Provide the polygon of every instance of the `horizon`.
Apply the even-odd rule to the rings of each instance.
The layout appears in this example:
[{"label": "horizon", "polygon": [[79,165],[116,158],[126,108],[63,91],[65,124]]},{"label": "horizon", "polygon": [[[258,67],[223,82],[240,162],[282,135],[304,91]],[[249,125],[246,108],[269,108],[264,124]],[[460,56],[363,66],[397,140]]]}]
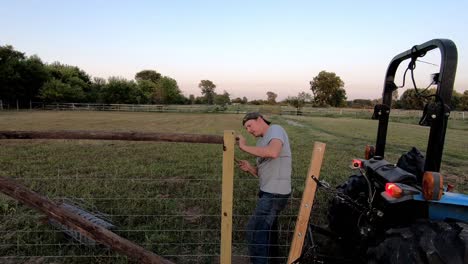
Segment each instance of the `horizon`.
[{"label": "horizon", "polygon": [[[321,70],[335,73],[344,81],[347,100],[381,98],[385,74],[389,62],[395,55],[434,38],[445,38],[453,40],[458,50],[458,66],[454,89],[461,93],[468,88],[468,76],[462,74],[468,70],[466,54],[468,39],[462,27],[468,23],[468,18],[464,13],[468,4],[452,0],[441,3],[434,1],[415,2],[397,1],[390,3],[333,1],[325,3],[310,3],[306,1],[297,1],[286,3],[273,1],[261,2],[238,1],[221,3],[216,1],[180,2],[137,1],[132,3],[123,1],[103,2],[82,1],[78,2],[45,1],[35,2],[10,2],[3,5],[7,12],[0,18],[0,22],[5,25],[0,45],[10,45],[29,56],[36,55],[45,63],[57,62],[78,67],[93,77],[107,78],[117,76],[132,80],[138,71],[149,69],[175,79],[184,95],[200,96],[199,81],[206,79],[211,80],[216,86],[216,93],[228,92],[232,99],[245,96],[250,100],[265,100],[267,91],[276,92],[278,102],[302,92],[311,93],[309,83]],[[431,73],[438,71],[438,67],[428,64],[418,64],[417,83],[425,87]],[[424,62],[439,64],[441,56],[436,53],[420,59]],[[396,82],[401,84],[401,76],[406,66],[404,61],[399,69]],[[408,81],[407,88],[413,87]],[[399,90],[400,97],[404,90]]]}]

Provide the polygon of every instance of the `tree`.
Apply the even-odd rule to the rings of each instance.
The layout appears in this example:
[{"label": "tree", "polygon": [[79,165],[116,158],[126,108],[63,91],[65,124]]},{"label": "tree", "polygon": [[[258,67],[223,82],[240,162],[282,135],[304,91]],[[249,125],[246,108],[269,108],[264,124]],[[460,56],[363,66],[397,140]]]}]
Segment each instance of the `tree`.
[{"label": "tree", "polygon": [[[51,76],[51,80],[41,88],[40,93],[42,99],[47,101],[62,102],[83,102],[86,98],[86,94],[90,93],[92,84],[90,76],[87,73],[75,66],[65,65],[59,63],[59,62],[55,62],[46,66]],[[65,93],[63,95],[57,94],[61,92]]]},{"label": "tree", "polygon": [[255,100],[253,100],[249,102],[250,104],[255,105],[262,105],[267,103],[263,100],[257,99]]},{"label": "tree", "polygon": [[417,91],[414,89],[407,89],[402,95],[399,101],[400,104],[403,109],[423,109],[424,105],[424,102],[423,97],[433,94],[435,94],[436,89],[428,89],[430,90],[422,89],[417,89]]},{"label": "tree", "polygon": [[20,66],[20,62],[25,59],[25,54],[14,50],[13,46],[7,45],[5,46],[0,46],[0,98],[4,101],[10,101],[17,100],[20,94],[22,89],[20,81],[21,77],[18,71]]},{"label": "tree", "polygon": [[231,103],[240,104],[244,103],[243,102],[241,98],[239,97],[236,98],[231,100]]},{"label": "tree", "polygon": [[137,90],[136,99],[137,103],[142,104],[158,103],[162,103],[163,99],[158,92],[160,90],[157,83],[154,82],[150,80],[146,80],[140,79],[137,83]]},{"label": "tree", "polygon": [[216,94],[214,99],[214,103],[217,105],[224,105],[222,106],[229,104],[230,100],[230,96],[228,92],[224,91],[223,94],[220,95]]},{"label": "tree", "polygon": [[215,91],[216,86],[212,81],[208,80],[201,80],[198,86],[202,91],[202,95],[204,95],[206,103],[209,104],[213,104],[214,101]]},{"label": "tree", "polygon": [[371,100],[369,99],[353,99],[355,100],[351,101],[350,107],[355,108],[372,108],[373,106],[373,104]]},{"label": "tree", "polygon": [[139,72],[135,75],[135,79],[137,82],[140,94],[137,96],[138,102],[146,103],[169,104],[185,103],[186,99],[182,94],[175,79],[165,76],[163,76],[159,73],[153,70],[144,70]]},{"label": "tree", "polygon": [[300,109],[304,106],[306,102],[310,102],[310,101],[312,98],[310,94],[304,92],[300,92],[297,96],[291,97],[288,96],[285,101],[292,106],[296,108],[297,113],[299,113]]},{"label": "tree", "polygon": [[292,96],[294,97],[288,96],[285,101],[290,105],[294,107],[295,107],[297,112],[304,106],[305,102],[297,96]]},{"label": "tree", "polygon": [[135,94],[137,94],[137,86],[134,81],[129,81],[123,78],[117,77],[110,77],[107,84],[104,87],[102,91],[102,99],[104,103],[128,104],[137,103],[136,99]]},{"label": "tree", "polygon": [[106,84],[106,80],[103,78],[98,77],[94,77],[91,83],[90,90],[86,95],[86,101],[88,102],[101,103],[102,101],[101,97],[101,93],[103,89]]},{"label": "tree", "polygon": [[22,85],[24,94],[22,99],[23,101],[32,100],[38,99],[39,91],[42,86],[50,77],[49,73],[41,60],[38,56],[32,55],[22,62],[22,66],[20,72]]},{"label": "tree", "polygon": [[276,93],[269,91],[265,94],[267,94],[267,100],[268,104],[276,104],[276,99],[278,95]]},{"label": "tree", "polygon": [[153,70],[143,70],[135,74],[135,80],[138,82],[143,80],[150,81],[157,83],[161,78],[162,77],[161,74]]},{"label": "tree", "polygon": [[195,98],[195,102],[193,103],[198,104],[206,104],[205,99],[205,97],[198,96]]},{"label": "tree", "polygon": [[189,95],[189,100],[190,104],[195,104],[195,96],[192,94]]},{"label": "tree", "polygon": [[463,111],[467,111],[468,109],[468,90],[465,90],[463,93],[462,98],[461,96],[460,101],[459,110]]},{"label": "tree", "polygon": [[[69,79],[75,77],[81,80],[88,85],[91,84],[91,78],[86,72],[75,66],[68,65],[62,64],[58,62],[54,62],[54,63],[47,65],[47,67],[50,73],[53,78],[58,79],[64,82],[65,83],[67,83]],[[84,88],[89,88],[87,87],[81,87]]]},{"label": "tree", "polygon": [[450,106],[452,110],[455,110],[460,108],[461,99],[463,95],[460,93],[454,90],[453,90],[451,99]]},{"label": "tree", "polygon": [[[73,85],[69,83],[65,83],[57,79],[53,78],[46,82],[41,89],[40,96],[44,101],[53,102],[80,102],[85,98],[85,94],[79,85]],[[79,82],[79,79],[74,81]]]},{"label": "tree", "polygon": [[161,80],[161,74],[153,70],[143,70],[135,74],[135,79],[137,83],[137,90],[136,99],[137,103],[142,104],[147,104],[154,103],[161,104],[165,102],[165,100],[161,86],[158,82]]},{"label": "tree", "polygon": [[50,77],[49,73],[39,57],[34,55],[30,57],[26,57],[25,54],[15,50],[12,46],[7,45],[5,46],[0,46],[0,99],[6,102],[12,102],[18,100],[21,106],[21,102],[28,105],[30,100],[35,100],[39,98],[39,91],[42,86]]},{"label": "tree", "polygon": [[336,90],[331,96],[330,101],[331,102],[330,105],[336,107],[342,107],[346,106],[346,99],[347,99],[345,90],[341,88],[341,89]]},{"label": "tree", "polygon": [[158,86],[160,90],[162,95],[163,103],[170,104],[176,104],[183,103],[186,99],[182,94],[179,88],[176,80],[166,76],[163,76],[158,82]]},{"label": "tree", "polygon": [[332,106],[336,107],[338,106],[342,106],[346,104],[346,93],[344,89],[344,83],[339,76],[332,72],[321,71],[310,83],[310,88],[314,96],[314,101],[317,105],[322,106]]},{"label": "tree", "polygon": [[395,89],[392,93],[392,101],[395,102],[398,100],[399,96],[398,89]]},{"label": "tree", "polygon": [[300,92],[297,97],[302,100],[306,103],[308,103],[312,101],[313,100],[312,96],[308,93],[302,92]]}]

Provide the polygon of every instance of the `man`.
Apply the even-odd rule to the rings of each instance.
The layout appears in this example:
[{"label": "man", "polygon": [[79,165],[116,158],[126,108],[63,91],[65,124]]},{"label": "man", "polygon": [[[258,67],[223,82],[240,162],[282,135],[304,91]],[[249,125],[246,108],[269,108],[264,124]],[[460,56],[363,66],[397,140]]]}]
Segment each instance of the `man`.
[{"label": "man", "polygon": [[250,218],[247,227],[247,237],[249,252],[252,263],[272,263],[278,255],[277,245],[278,243],[278,214],[283,210],[286,205],[291,192],[291,151],[288,136],[284,129],[278,125],[272,125],[259,112],[253,112],[245,115],[242,122],[247,132],[257,138],[256,146],[248,146],[243,136],[238,135],[238,144],[240,149],[257,157],[256,166],[251,165],[247,160],[238,161],[238,165],[242,171],[248,172],[254,176],[259,178],[259,184],[260,190],[258,196],[259,198],[254,213]]}]

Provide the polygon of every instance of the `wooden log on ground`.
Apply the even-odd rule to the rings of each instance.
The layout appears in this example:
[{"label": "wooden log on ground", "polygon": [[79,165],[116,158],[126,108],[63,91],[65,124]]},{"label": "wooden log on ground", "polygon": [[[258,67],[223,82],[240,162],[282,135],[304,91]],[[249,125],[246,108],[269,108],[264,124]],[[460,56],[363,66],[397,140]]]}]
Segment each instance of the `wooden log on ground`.
[{"label": "wooden log on ground", "polygon": [[10,179],[0,176],[0,191],[25,204],[46,214],[49,218],[53,219],[85,236],[105,245],[112,249],[125,255],[138,263],[157,263],[168,264],[173,263],[129,241],[102,227],[95,224],[80,216],[75,214],[51,201],[45,197],[32,191]]},{"label": "wooden log on ground", "polygon": [[73,139],[106,140],[146,141],[174,142],[197,143],[223,144],[223,136],[213,135],[189,134],[160,133],[142,132],[119,132],[97,131],[0,131],[0,139]]}]

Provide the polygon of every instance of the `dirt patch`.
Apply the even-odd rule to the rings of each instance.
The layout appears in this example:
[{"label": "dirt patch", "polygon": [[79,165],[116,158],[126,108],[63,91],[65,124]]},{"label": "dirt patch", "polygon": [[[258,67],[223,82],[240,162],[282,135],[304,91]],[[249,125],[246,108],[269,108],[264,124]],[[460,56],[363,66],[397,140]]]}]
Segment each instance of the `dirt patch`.
[{"label": "dirt patch", "polygon": [[304,127],[304,125],[292,120],[286,120],[286,122],[290,125],[300,127]]}]

